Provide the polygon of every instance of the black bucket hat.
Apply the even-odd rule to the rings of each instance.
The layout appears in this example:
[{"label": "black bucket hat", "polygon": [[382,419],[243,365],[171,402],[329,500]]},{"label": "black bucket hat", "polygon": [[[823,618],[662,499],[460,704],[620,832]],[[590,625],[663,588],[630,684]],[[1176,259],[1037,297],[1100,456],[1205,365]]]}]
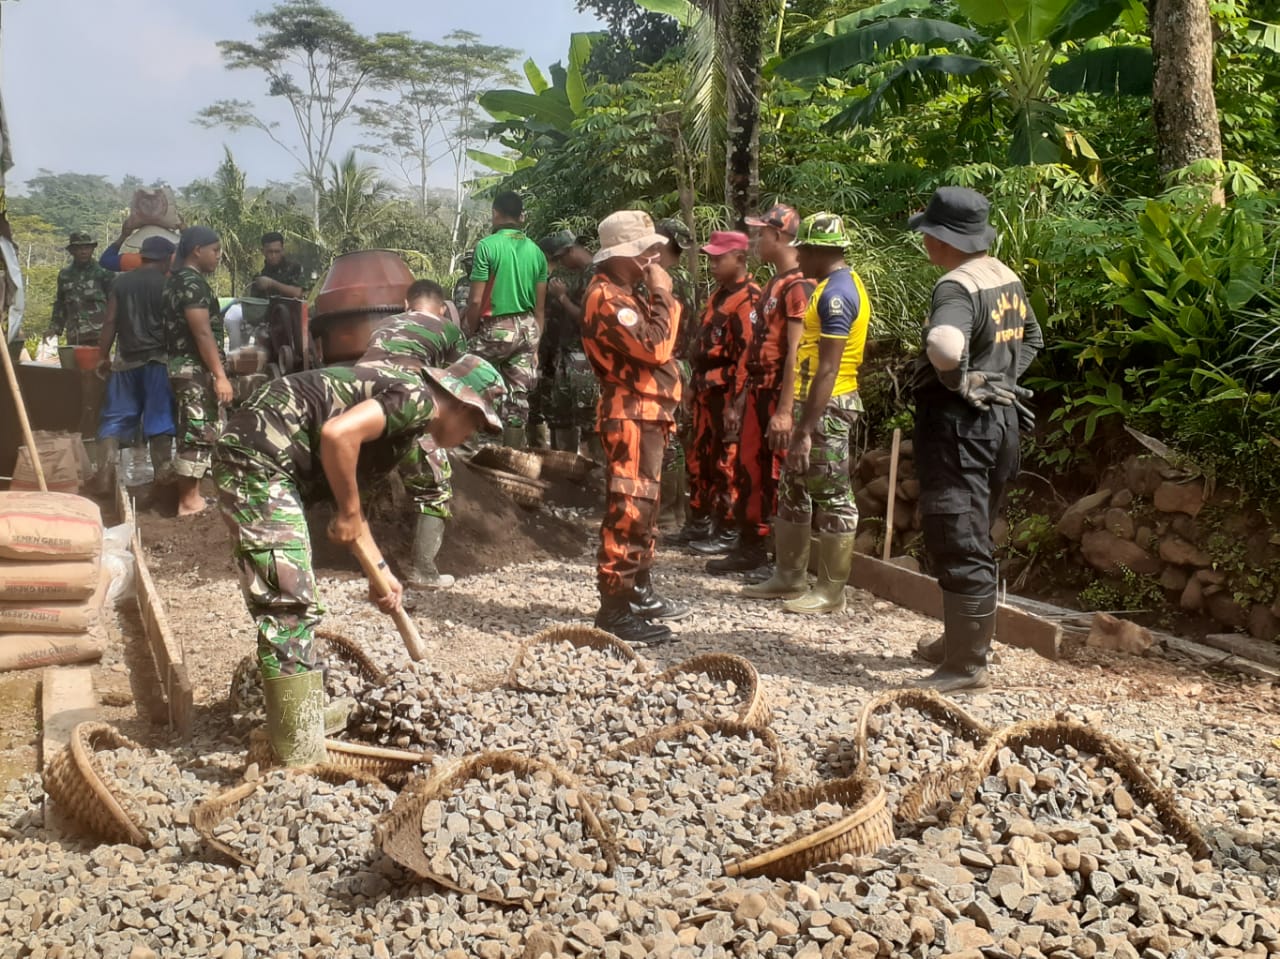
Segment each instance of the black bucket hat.
[{"label": "black bucket hat", "polygon": [[994,241],[997,232],[989,222],[990,203],[986,197],[972,189],[960,187],[941,187],[935,191],[924,212],[913,215],[908,222],[910,229],[930,235],[962,252],[975,253],[986,251]]}]

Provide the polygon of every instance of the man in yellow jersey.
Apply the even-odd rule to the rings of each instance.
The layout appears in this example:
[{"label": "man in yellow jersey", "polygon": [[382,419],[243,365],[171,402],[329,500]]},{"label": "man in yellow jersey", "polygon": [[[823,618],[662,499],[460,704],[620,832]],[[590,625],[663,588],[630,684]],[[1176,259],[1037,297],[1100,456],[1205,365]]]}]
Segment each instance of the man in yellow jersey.
[{"label": "man in yellow jersey", "polygon": [[[789,432],[770,430],[774,449],[786,448],[786,460],[780,483],[778,513],[775,523],[776,569],[770,580],[744,588],[744,596],[787,599],[784,607],[789,613],[814,614],[838,612],[845,608],[845,588],[850,572],[858,516],[849,473],[849,446],[851,429],[863,407],[856,388],[872,309],[862,280],[845,262],[844,252],[849,243],[840,216],[824,212],[804,218],[792,246],[796,246],[802,273],[818,282],[807,308],[795,369],[794,428]],[[806,574],[813,528],[817,528],[819,556],[817,581],[809,588]]]}]

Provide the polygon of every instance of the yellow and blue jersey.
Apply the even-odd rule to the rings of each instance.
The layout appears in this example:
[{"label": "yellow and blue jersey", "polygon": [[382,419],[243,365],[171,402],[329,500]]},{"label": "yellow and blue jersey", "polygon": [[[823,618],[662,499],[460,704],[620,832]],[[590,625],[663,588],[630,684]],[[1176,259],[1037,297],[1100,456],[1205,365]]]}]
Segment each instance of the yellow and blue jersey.
[{"label": "yellow and blue jersey", "polygon": [[818,284],[810,300],[804,319],[803,333],[797,356],[796,379],[796,399],[805,400],[818,368],[820,341],[825,337],[844,338],[845,345],[832,393],[835,398],[858,390],[858,371],[863,358],[871,311],[865,287],[859,276],[847,267],[842,267],[829,275]]}]

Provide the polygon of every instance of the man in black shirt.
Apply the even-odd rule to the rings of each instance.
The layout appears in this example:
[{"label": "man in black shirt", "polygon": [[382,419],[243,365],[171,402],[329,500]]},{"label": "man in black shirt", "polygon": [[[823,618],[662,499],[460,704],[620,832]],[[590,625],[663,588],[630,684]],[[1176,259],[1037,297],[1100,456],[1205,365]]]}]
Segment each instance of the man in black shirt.
[{"label": "man in black shirt", "polygon": [[924,212],[911,218],[909,227],[924,234],[924,247],[932,263],[948,271],[935,285],[922,353],[915,361],[911,385],[916,403],[915,452],[922,486],[920,500],[926,551],[944,593],[944,633],[942,639],[919,644],[921,656],[941,665],[922,685],[947,693],[988,687],[987,666],[997,611],[997,572],[989,526],[1001,505],[1006,485],[1018,475],[1020,418],[1029,426],[1035,422],[1021,402],[1031,394],[1016,384],[1044,343],[1021,280],[1004,264],[987,253],[996,233],[988,222],[989,204],[983,195],[965,188],[944,187],[935,192]]},{"label": "man in black shirt", "polygon": [[279,296],[300,299],[305,298],[309,285],[302,266],[286,257],[284,250],[284,236],[278,232],[271,232],[262,236],[261,240],[264,263],[259,275],[251,284],[251,294],[260,297]]},{"label": "man in black shirt", "polygon": [[[95,491],[105,495],[114,484],[114,471],[121,439],[132,440],[141,424],[143,436],[147,439],[157,481],[164,480],[171,460],[171,446],[175,430],[172,395],[167,372],[164,327],[163,292],[175,244],[159,236],[146,238],[141,247],[142,266],[117,277],[108,300],[99,348],[99,375],[110,373],[98,434],[101,445],[101,466],[95,478]],[[111,361],[112,343],[117,342],[116,359]]]}]

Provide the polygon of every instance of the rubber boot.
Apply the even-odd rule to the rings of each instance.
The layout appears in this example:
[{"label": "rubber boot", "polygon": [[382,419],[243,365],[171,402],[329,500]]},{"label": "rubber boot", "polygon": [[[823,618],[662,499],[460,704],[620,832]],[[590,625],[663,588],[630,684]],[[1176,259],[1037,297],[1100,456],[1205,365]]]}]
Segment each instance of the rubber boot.
[{"label": "rubber boot", "polygon": [[413,545],[412,559],[407,578],[407,585],[416,589],[448,589],[456,582],[453,576],[440,573],[435,562],[442,545],[446,520],[434,515],[418,514],[416,523]]},{"label": "rubber boot", "polygon": [[567,429],[561,428],[553,431],[551,439],[552,449],[577,453],[579,449],[580,441],[579,430],[572,428]]},{"label": "rubber boot", "polygon": [[637,576],[630,603],[632,611],[645,620],[662,620],[677,621],[688,617],[692,612],[692,608],[687,604],[658,594],[652,586],[651,570],[642,570]]},{"label": "rubber boot", "polygon": [[777,599],[793,599],[804,595],[808,589],[807,569],[811,542],[810,524],[788,522],[779,518],[774,520],[774,532],[776,555],[776,565],[772,576],[764,582],[744,587],[741,595],[752,598]]},{"label": "rubber boot", "polygon": [[706,538],[712,531],[712,521],[710,516],[693,514],[679,531],[664,539],[666,543],[672,545],[686,545],[694,541]]},{"label": "rubber boot", "polygon": [[661,478],[658,524],[659,529],[675,530],[681,523],[683,518],[678,511],[679,505],[679,490],[680,472],[675,469],[663,471]]},{"label": "rubber boot", "polygon": [[738,545],[722,558],[710,560],[706,565],[707,572],[718,575],[727,573],[748,572],[768,563],[764,540],[754,528],[740,534]]},{"label": "rubber boot", "polygon": [[505,425],[502,430],[502,442],[504,446],[519,450],[523,450],[527,448],[527,437],[526,428],[522,425],[515,426],[511,425]]},{"label": "rubber boot", "polygon": [[303,672],[264,679],[263,686],[268,734],[273,750],[280,761],[287,766],[302,766],[324,761],[326,757],[325,738],[325,694],[321,670]]},{"label": "rubber boot", "polygon": [[355,700],[350,697],[343,697],[327,703],[324,710],[324,731],[326,736],[334,736],[344,731],[356,706]]},{"label": "rubber boot", "polygon": [[601,605],[594,622],[596,627],[612,634],[623,641],[636,646],[660,645],[674,640],[674,635],[668,626],[649,622],[635,613],[631,605],[630,593],[614,597],[601,596]]},{"label": "rubber boot", "polygon": [[942,665],[928,677],[918,683],[920,687],[930,689],[940,693],[954,693],[985,689],[990,685],[987,667],[996,620],[997,596],[995,592],[982,596],[966,596],[944,591],[944,619],[945,655]]},{"label": "rubber boot", "polygon": [[823,532],[818,535],[818,560],[816,581],[805,595],[784,603],[784,609],[788,612],[800,614],[824,614],[842,611],[846,606],[845,590],[851,570],[855,533],[829,533]]},{"label": "rubber boot", "polygon": [[597,431],[594,430],[587,433],[583,440],[586,446],[587,458],[600,465],[606,464],[607,460],[602,442]]},{"label": "rubber boot", "polygon": [[945,657],[945,632],[931,638],[924,638],[918,641],[915,652],[918,658],[935,665],[941,664]]},{"label": "rubber boot", "polygon": [[98,449],[100,460],[100,464],[91,481],[90,488],[92,495],[102,497],[110,495],[116,486],[117,476],[117,466],[119,459],[119,439],[115,437],[109,437],[99,441]]},{"label": "rubber boot", "polygon": [[162,435],[151,437],[148,442],[150,458],[153,468],[154,478],[153,483],[158,486],[171,484],[174,477],[172,460],[173,444],[173,435]]},{"label": "rubber boot", "polygon": [[539,423],[535,424],[530,424],[528,428],[528,441],[530,449],[546,449],[551,448],[550,435],[549,429],[545,423]]}]

